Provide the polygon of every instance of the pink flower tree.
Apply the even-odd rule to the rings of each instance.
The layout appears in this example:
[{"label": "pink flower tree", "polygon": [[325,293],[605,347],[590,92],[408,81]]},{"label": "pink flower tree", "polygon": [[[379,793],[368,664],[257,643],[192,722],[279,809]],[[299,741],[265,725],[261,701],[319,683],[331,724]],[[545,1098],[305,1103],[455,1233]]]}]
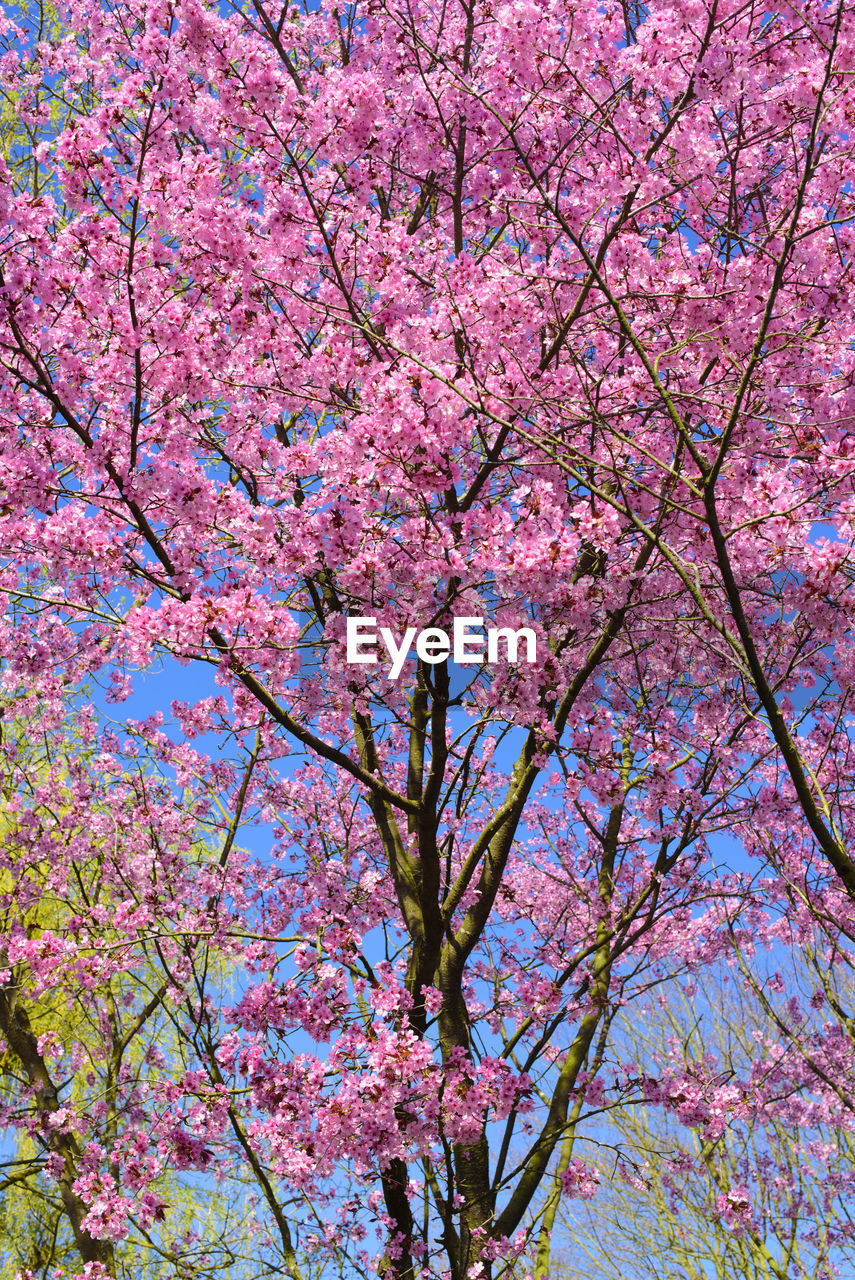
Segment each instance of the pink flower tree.
[{"label": "pink flower tree", "polygon": [[[625,1087],[611,1022],[668,964],[694,963],[705,902],[724,910],[712,948],[738,927],[775,937],[749,873],[716,874],[714,836],[728,830],[825,930],[833,963],[852,933],[850,741],[853,341],[845,300],[852,250],[853,13],[840,3],[771,10],[686,0],[675,6],[369,3],[309,9],[74,0],[49,32],[8,21],[0,73],[21,125],[0,176],[5,225],[0,282],[0,514],[3,688],[18,730],[9,736],[0,1029],[16,1066],[7,1122],[27,1136],[87,1274],[117,1274],[123,1249],[199,1271],[302,1276],[326,1269],[459,1279],[532,1268],[546,1276],[560,1195],[597,1195],[596,1176],[574,1147],[606,1093]],[[177,1240],[166,1185],[191,1174],[245,1193],[253,1248],[191,1226]],[[163,659],[187,670],[190,696],[137,710]],[[132,718],[109,725],[105,710],[134,696]],[[49,735],[51,758],[34,769],[31,743]]]}]

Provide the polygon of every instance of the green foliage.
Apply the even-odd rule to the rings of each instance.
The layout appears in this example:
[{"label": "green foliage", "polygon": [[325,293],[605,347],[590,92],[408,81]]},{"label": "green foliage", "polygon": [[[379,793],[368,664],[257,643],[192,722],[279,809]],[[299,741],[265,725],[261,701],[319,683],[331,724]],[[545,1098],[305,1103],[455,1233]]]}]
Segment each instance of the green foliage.
[{"label": "green foliage", "polygon": [[[855,1181],[855,1152],[850,1135],[821,1108],[812,1108],[809,1077],[778,1075],[770,1058],[767,1081],[756,1077],[747,1085],[756,1045],[775,1030],[732,975],[709,971],[702,992],[687,996],[673,983],[666,1007],[651,1005],[644,1018],[624,1025],[627,1058],[635,1058],[641,1072],[659,1073],[666,1061],[691,1073],[711,1072],[734,1087],[727,1120],[720,1133],[702,1120],[680,1119],[679,1099],[661,1108],[644,1107],[636,1098],[607,1109],[596,1163],[601,1177],[600,1192],[590,1203],[566,1202],[563,1226],[572,1244],[564,1250],[557,1273],[561,1280],[623,1280],[627,1275],[643,1280],[820,1280],[850,1273],[855,1257],[848,1206]],[[810,993],[817,953],[805,942],[803,957],[787,975],[787,993]],[[770,1104],[761,1121],[753,1112],[751,1103],[766,1091]],[[852,983],[840,990],[839,980],[834,1002],[852,1003]],[[729,1211],[729,1204],[748,1204],[744,1216]]]},{"label": "green foliage", "polygon": [[[0,89],[0,153],[10,172],[15,188],[38,198],[49,188],[52,174],[35,156],[37,144],[58,134],[69,112],[60,86],[22,84],[17,90],[10,91],[7,81]],[[63,32],[56,5],[49,0],[13,0],[3,6],[6,21],[32,34],[35,40],[54,45],[62,38]],[[13,51],[19,54],[21,44],[14,30],[0,35],[0,54]],[[19,81],[29,69],[24,61],[19,66]]]},{"label": "green foliage", "polygon": [[[83,1137],[99,1141],[107,1151],[124,1136],[130,1118],[121,1098],[181,1073],[187,1064],[186,1037],[180,1010],[169,1003],[168,966],[156,938],[142,940],[129,951],[127,940],[105,922],[89,947],[79,944],[81,918],[109,920],[118,908],[118,892],[109,875],[110,841],[95,842],[94,855],[74,862],[72,877],[57,878],[48,840],[41,860],[21,837],[25,827],[69,843],[81,835],[70,804],[57,803],[57,794],[89,755],[84,744],[72,737],[63,744],[31,740],[23,727],[0,718],[7,747],[13,739],[14,771],[0,781],[0,931],[7,937],[24,934],[29,941],[75,938],[74,962],[84,968],[91,960],[97,981],[79,988],[59,960],[53,985],[37,982],[24,961],[7,966],[8,957],[0,952],[0,1004],[34,1045],[56,1085],[57,1103],[71,1108],[79,1119],[68,1157],[75,1176]],[[44,1280],[80,1272],[81,1257],[58,1181],[46,1167],[61,1149],[51,1142],[30,1073],[6,1040],[0,1044],[0,1280],[12,1280],[23,1269]],[[109,1268],[115,1276],[136,1280],[172,1277],[206,1277],[226,1271],[233,1280],[257,1276],[257,1247],[246,1225],[251,1216],[246,1183],[168,1167],[148,1185],[163,1206],[150,1228],[136,1221],[130,1237],[110,1247]],[[220,1000],[227,998],[229,976],[221,958],[205,952],[205,988]],[[128,956],[118,973],[98,969],[98,958],[112,942]]]}]

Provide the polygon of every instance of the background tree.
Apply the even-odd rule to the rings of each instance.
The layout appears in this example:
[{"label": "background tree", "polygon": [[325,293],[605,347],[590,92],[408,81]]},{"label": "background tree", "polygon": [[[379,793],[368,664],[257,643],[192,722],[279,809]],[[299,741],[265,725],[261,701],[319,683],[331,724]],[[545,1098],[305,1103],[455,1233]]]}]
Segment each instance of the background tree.
[{"label": "background tree", "polygon": [[[839,1060],[842,1030],[850,1062],[837,1061],[841,1082],[851,1075],[851,1024],[837,1022],[836,1011],[851,1002],[851,975],[842,965],[824,976],[828,999],[816,984],[814,947],[783,949],[780,939],[764,958],[765,999],[758,1004],[753,986],[734,967],[709,974],[701,990],[691,982],[667,993],[662,989],[643,1022],[627,1021],[627,1046],[645,1077],[644,1092],[607,1109],[596,1158],[599,1192],[595,1199],[567,1201],[565,1215],[570,1241],[561,1275],[719,1277],[723,1280],[845,1275],[851,1267],[855,1237],[850,1208],[855,1169],[852,1106],[842,1106],[835,1082],[813,1067],[833,1038]],[[798,1025],[799,1052],[780,1037],[776,1004]],[[643,1105],[658,1091],[664,1105],[659,1109]]]},{"label": "background tree", "polygon": [[[2,1117],[9,1140],[4,1146],[0,1227],[4,1273],[54,1277],[58,1266],[71,1274],[84,1262],[100,1262],[116,1274],[160,1275],[166,1259],[177,1275],[256,1274],[257,1246],[248,1230],[247,1190],[240,1179],[201,1177],[213,1158],[165,1077],[180,1079],[189,1066],[173,1023],[176,991],[170,980],[174,918],[151,910],[157,877],[167,876],[173,891],[162,894],[166,903],[181,897],[180,876],[204,877],[211,847],[191,801],[184,819],[153,774],[105,778],[100,786],[84,739],[93,727],[85,713],[64,737],[58,725],[40,744],[8,715],[4,718],[3,863],[0,898],[4,944],[0,1010]],[[171,815],[173,844],[154,867],[151,824],[164,801]],[[229,988],[221,966],[207,953],[208,992],[222,1002]],[[227,1143],[216,1152],[223,1173],[231,1160]],[[113,1222],[104,1220],[115,1200]],[[120,841],[129,857],[117,856]]]}]

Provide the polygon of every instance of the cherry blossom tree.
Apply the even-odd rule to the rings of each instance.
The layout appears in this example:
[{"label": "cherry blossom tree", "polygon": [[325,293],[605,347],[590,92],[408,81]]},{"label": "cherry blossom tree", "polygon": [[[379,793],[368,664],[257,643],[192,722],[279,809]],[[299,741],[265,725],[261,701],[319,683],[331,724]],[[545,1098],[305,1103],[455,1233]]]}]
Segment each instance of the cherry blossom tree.
[{"label": "cherry blossom tree", "polygon": [[[716,870],[715,838],[732,832],[788,901],[822,923],[832,953],[848,949],[852,931],[850,688],[853,346],[845,300],[852,245],[853,14],[842,2],[763,7],[707,0],[645,5],[511,3],[210,6],[197,0],[73,0],[48,27],[9,17],[0,72],[18,120],[0,176],[5,223],[0,281],[0,512],[3,690],[18,723],[68,744],[48,783],[25,782],[15,734],[6,745],[12,783],[2,1021],[20,1100],[5,1117],[39,1143],[87,1274],[116,1274],[140,1243],[183,1273],[241,1264],[225,1234],[191,1260],[159,1188],[170,1170],[251,1190],[255,1275],[378,1272],[390,1278],[548,1272],[560,1198],[591,1192],[596,1178],[576,1149],[606,1091],[622,1095],[632,1073],[610,1038],[616,1013],[656,984],[663,955],[696,966],[749,931],[774,936],[775,916],[747,872]],[[49,1033],[46,994],[85,973],[87,1037]],[[458,620],[505,629],[504,648],[458,650],[414,634]],[[160,662],[188,674],[186,696],[148,706]],[[53,904],[32,938],[18,906],[23,887]],[[348,653],[348,619],[370,619],[384,642]],[[102,1065],[76,1085],[82,1053]],[[102,1014],[108,988],[127,1012]]]}]

